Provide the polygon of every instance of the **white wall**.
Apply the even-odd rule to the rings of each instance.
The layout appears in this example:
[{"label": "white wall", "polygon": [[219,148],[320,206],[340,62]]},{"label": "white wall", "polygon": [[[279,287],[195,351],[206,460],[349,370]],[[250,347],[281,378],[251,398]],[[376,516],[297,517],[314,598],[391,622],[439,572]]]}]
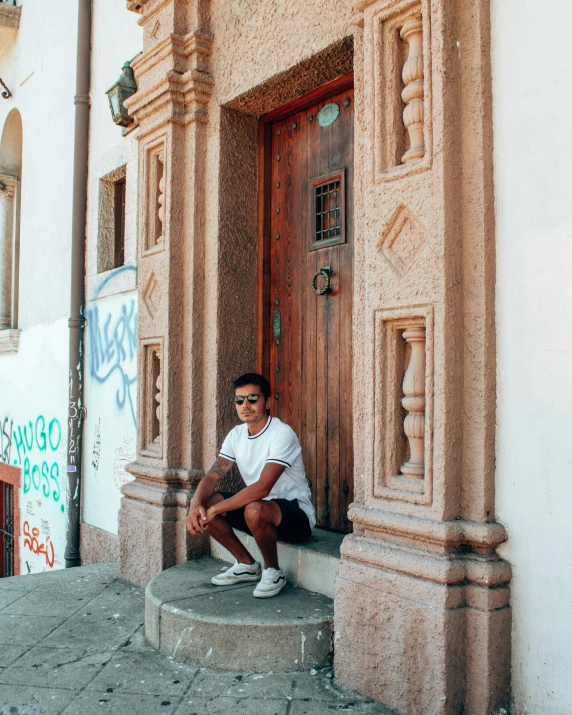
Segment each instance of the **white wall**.
[{"label": "white wall", "polygon": [[509,541],[501,551],[513,566],[512,596],[513,618],[513,684],[517,715],[570,715],[572,709],[572,434],[572,143],[569,136],[572,125],[572,6],[569,0],[552,0],[549,13],[534,0],[492,0],[494,117],[497,263],[498,407],[497,456],[497,516],[508,529]]},{"label": "white wall", "polygon": [[13,41],[0,47],[0,75],[12,92],[12,98],[0,100],[0,132],[8,114],[14,108],[20,112],[23,126],[19,317],[18,327],[22,329],[18,353],[0,355],[0,414],[4,447],[9,442],[10,454],[1,449],[3,459],[21,468],[20,500],[22,532],[19,536],[21,574],[63,567],[67,521],[67,474],[68,328],[70,281],[75,67],[77,27],[77,4],[64,0],[26,0],[17,34]]},{"label": "white wall", "polygon": [[[63,566],[67,517],[67,476],[66,472],[69,328],[72,196],[76,69],[77,3],[66,0],[27,0],[23,4],[20,27],[13,42],[0,48],[0,75],[12,92],[13,98],[0,100],[0,133],[10,110],[17,107],[23,119],[22,205],[20,243],[20,346],[17,354],[0,354],[0,432],[7,430],[10,447],[9,462],[22,468],[21,502],[23,527],[39,529],[37,548],[48,539],[54,546],[54,559],[30,552],[21,533],[21,573]],[[112,121],[105,92],[119,76],[123,64],[141,50],[143,34],[137,24],[138,15],[126,11],[126,3],[115,0],[93,0],[93,20],[88,227],[88,290],[84,405],[89,409],[84,431],[84,466],[86,470],[83,497],[84,514],[92,524],[116,534],[121,482],[128,478],[123,466],[134,457],[136,429],[133,414],[136,404],[134,336],[136,332],[136,219],[137,149],[133,136],[124,137]],[[97,208],[99,177],[126,163],[128,167],[128,269],[97,276]],[[28,438],[30,421],[36,438],[27,450],[16,448],[25,427]],[[95,424],[101,433],[101,453],[94,469]],[[127,404],[119,405],[126,378],[129,384]],[[94,351],[104,355],[99,362],[92,360]],[[56,426],[61,427],[61,438],[55,439]],[[53,450],[49,442],[49,424],[52,429]],[[44,425],[48,435],[44,449]],[[102,322],[95,326],[96,313]],[[47,466],[47,482],[42,481]],[[30,479],[26,473],[29,458]]]},{"label": "white wall", "polygon": [[[137,22],[140,16],[126,10],[126,3],[115,0],[95,0],[93,7],[92,75],[87,260],[87,316],[84,402],[87,407],[87,418],[84,425],[83,481],[82,492],[82,522],[117,535],[121,485],[132,478],[124,469],[135,457],[136,447],[137,361],[137,301],[136,278],[137,204],[137,177],[138,161],[137,144],[132,134],[123,137],[121,128],[114,125],[105,93],[119,77],[123,64],[142,50],[142,31]],[[122,166],[127,166],[126,228],[125,267],[98,274],[97,269],[100,179]]]},{"label": "white wall", "polygon": [[113,534],[117,534],[117,519],[121,496],[120,487],[132,478],[125,470],[127,464],[135,459],[136,447],[137,345],[137,293],[129,292],[91,302],[87,310],[88,330],[86,342],[85,393],[88,415],[84,424],[83,487],[82,497],[83,509],[83,521]]},{"label": "white wall", "polygon": [[68,327],[66,318],[54,323],[39,325],[22,332],[18,354],[0,354],[2,377],[0,384],[0,452],[4,461],[21,469],[20,507],[21,511],[20,558],[20,573],[24,574],[64,567],[67,517],[67,381],[68,363],[67,346]]}]

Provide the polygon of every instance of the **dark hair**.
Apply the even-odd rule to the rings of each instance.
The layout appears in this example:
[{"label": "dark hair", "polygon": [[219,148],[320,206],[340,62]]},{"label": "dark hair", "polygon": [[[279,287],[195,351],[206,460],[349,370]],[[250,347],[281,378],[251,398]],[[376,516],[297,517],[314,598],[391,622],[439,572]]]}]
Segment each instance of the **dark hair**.
[{"label": "dark hair", "polygon": [[257,385],[260,389],[266,401],[270,396],[271,390],[270,384],[264,376],[256,373],[247,373],[237,378],[233,383],[233,387],[234,389],[251,384]]}]

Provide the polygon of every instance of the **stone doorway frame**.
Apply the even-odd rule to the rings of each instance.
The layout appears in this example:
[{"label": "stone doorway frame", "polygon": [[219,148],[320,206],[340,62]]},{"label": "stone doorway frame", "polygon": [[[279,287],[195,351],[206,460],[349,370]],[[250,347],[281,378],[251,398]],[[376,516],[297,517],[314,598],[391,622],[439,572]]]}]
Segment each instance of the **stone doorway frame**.
[{"label": "stone doorway frame", "polygon": [[[354,404],[361,425],[355,440],[355,500],[351,513],[355,531],[344,540],[335,598],[335,668],[339,680],[402,712],[486,715],[510,704],[510,567],[495,551],[508,535],[495,520],[495,267],[489,2],[479,0],[355,0],[352,37],[339,40],[340,48],[351,42],[355,75],[356,145],[354,304]],[[125,486],[120,518],[121,576],[143,585],[159,571],[205,551],[206,543],[188,539],[184,524],[190,492],[203,472],[208,426],[190,405],[224,384],[230,368],[218,354],[215,376],[204,378],[208,362],[203,343],[208,297],[204,276],[208,219],[201,179],[206,176],[209,116],[215,84],[210,72],[211,36],[208,0],[128,0],[128,7],[141,15],[145,50],[133,63],[139,89],[127,104],[139,124],[140,181],[139,328],[141,437],[133,482]],[[299,82],[285,85],[294,97],[317,84],[300,64],[224,105],[225,121],[238,126],[290,100],[279,87],[296,71]],[[214,317],[218,332],[230,305],[226,296],[217,304]],[[251,361],[233,342],[229,355]],[[234,234],[222,221],[223,240],[231,244]],[[326,62],[320,68],[320,84],[330,79]],[[252,171],[250,154],[244,171]]]}]

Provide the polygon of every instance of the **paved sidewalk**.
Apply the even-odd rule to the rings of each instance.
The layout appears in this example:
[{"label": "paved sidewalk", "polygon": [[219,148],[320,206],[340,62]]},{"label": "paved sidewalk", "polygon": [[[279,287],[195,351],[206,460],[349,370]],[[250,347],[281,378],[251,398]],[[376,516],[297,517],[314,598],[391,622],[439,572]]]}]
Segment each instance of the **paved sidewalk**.
[{"label": "paved sidewalk", "polygon": [[332,715],[336,712],[351,712],[366,715],[391,715],[387,709],[336,685],[329,668],[318,671],[289,673],[234,673],[194,668],[157,653],[145,641],[143,628],[144,616],[144,592],[118,578],[116,564],[101,564],[72,569],[0,580],[0,715],[38,715],[112,713],[119,715],[175,714],[180,715]]}]

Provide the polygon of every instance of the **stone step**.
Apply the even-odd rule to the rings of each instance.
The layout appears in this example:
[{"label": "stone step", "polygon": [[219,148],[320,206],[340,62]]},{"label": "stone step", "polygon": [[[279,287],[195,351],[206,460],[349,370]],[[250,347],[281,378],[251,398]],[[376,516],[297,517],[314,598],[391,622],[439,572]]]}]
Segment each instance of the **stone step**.
[{"label": "stone step", "polygon": [[[278,542],[278,554],[280,566],[290,583],[308,590],[334,598],[334,583],[340,560],[340,548],[344,535],[320,529],[314,529],[311,538],[303,544],[294,545],[282,542]],[[262,557],[253,537],[238,530],[234,530],[236,534],[256,560],[262,561]],[[211,538],[211,555],[216,558],[229,563],[234,563],[234,558],[227,550]]]},{"label": "stone step", "polygon": [[201,667],[241,671],[248,670],[265,672],[299,670],[328,665],[331,659],[332,642],[333,601],[324,595],[313,593],[289,583],[278,596],[266,599],[253,598],[255,582],[220,588],[211,584],[211,577],[225,569],[219,561],[206,556],[163,571],[150,581],[145,592],[145,634],[151,645],[161,652],[174,658]]}]

